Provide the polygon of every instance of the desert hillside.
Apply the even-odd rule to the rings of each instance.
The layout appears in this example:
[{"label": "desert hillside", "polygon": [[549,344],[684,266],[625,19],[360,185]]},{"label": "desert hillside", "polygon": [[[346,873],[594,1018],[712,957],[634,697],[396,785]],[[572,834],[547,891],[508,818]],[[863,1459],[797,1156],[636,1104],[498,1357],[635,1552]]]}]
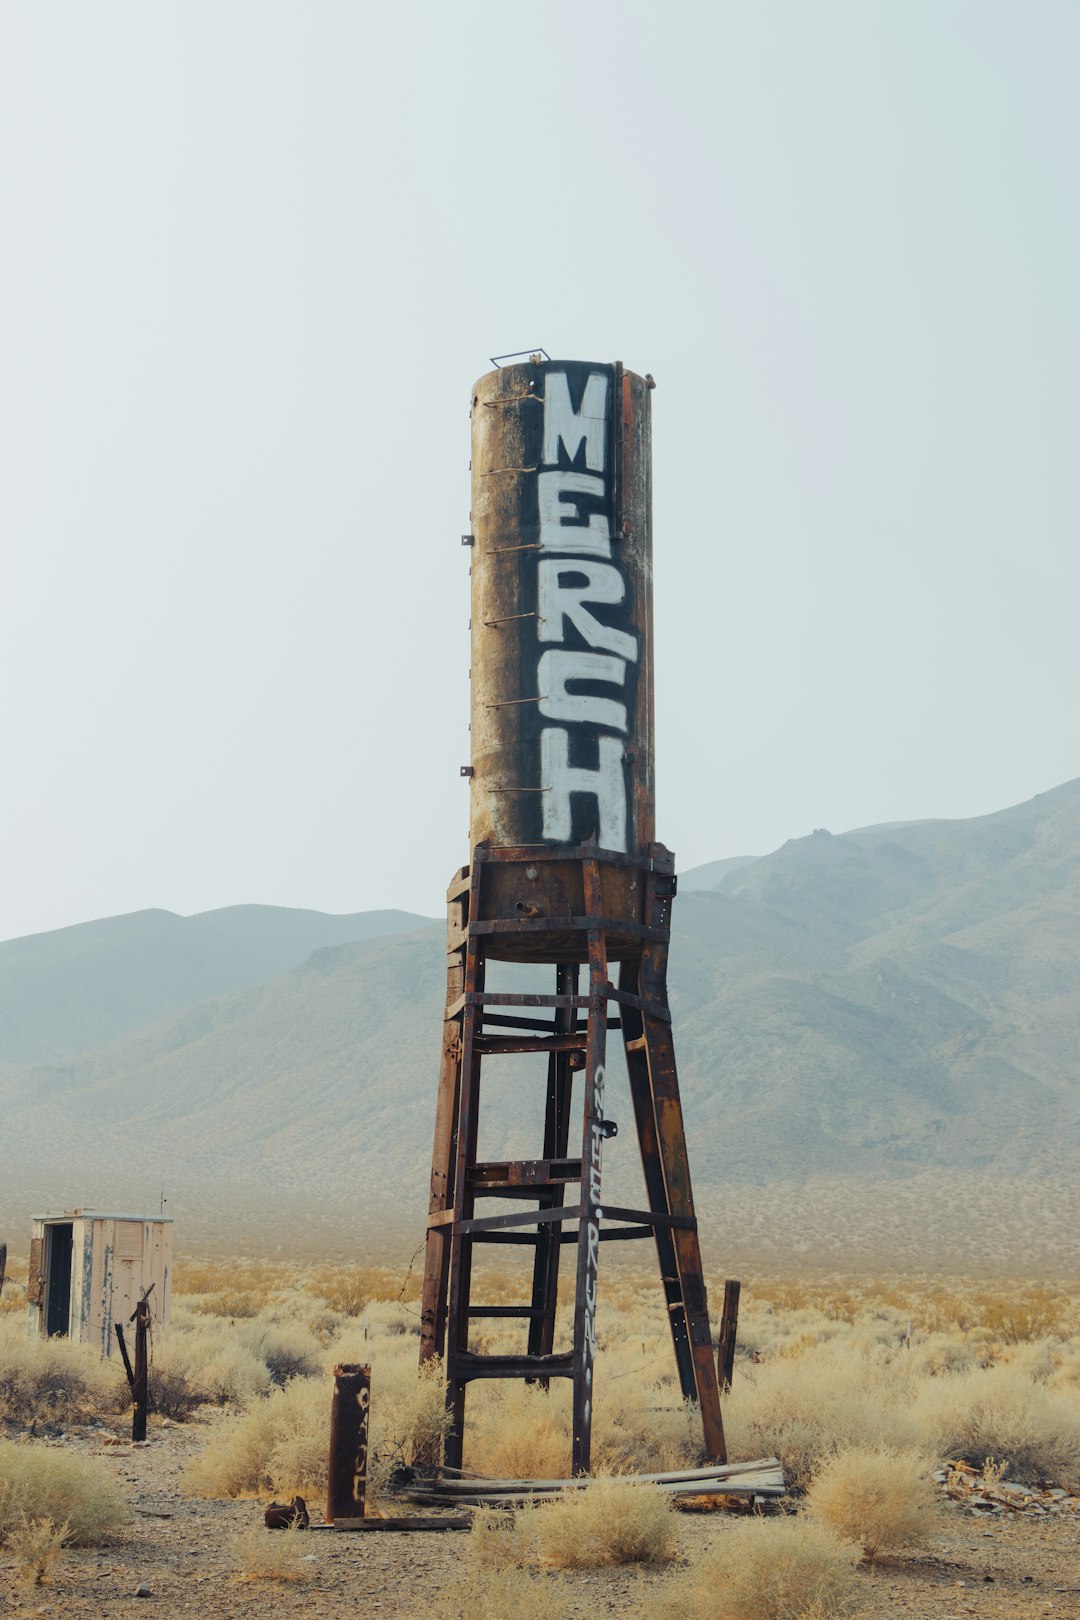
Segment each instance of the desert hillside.
[{"label": "desert hillside", "polygon": [[[822,829],[759,859],[715,863],[688,874],[674,912],[671,991],[694,1178],[703,1211],[731,1245],[780,1258],[794,1249],[833,1260],[934,1258],[1070,1270],[1078,1264],[1075,1195],[1080,1115],[1080,780],[985,818],[876,826],[834,836]],[[425,1205],[443,988],[442,925],[394,912],[342,917],[247,906],[187,919],[150,911],[0,946],[1,1102],[8,1148],[0,1220],[20,1231],[33,1203],[152,1204],[164,1185],[171,1212],[204,1237],[230,1223],[280,1222],[283,1231],[340,1249],[354,1220],[412,1247]],[[540,1127],[536,1077],[521,1066],[488,1095],[483,1153],[533,1155]],[[632,1132],[613,1142],[604,1172],[623,1197],[638,1196]]]}]

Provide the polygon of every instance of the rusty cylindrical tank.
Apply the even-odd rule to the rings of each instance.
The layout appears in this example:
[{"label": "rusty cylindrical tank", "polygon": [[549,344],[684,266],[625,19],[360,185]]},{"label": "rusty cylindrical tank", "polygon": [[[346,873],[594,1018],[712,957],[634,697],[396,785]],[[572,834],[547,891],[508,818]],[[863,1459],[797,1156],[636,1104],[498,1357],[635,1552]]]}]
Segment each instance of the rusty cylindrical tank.
[{"label": "rusty cylindrical tank", "polygon": [[[642,871],[654,841],[650,385],[618,364],[536,360],[495,370],[478,380],[472,396],[472,542],[471,847],[489,849],[497,858],[485,876],[484,916],[554,918],[584,914],[581,862],[585,848],[595,847],[615,857],[601,862],[603,915],[640,923]],[[502,937],[490,953],[521,960],[576,960],[581,953],[582,937],[534,931]],[[609,952],[616,957],[634,943],[608,929]]]}]

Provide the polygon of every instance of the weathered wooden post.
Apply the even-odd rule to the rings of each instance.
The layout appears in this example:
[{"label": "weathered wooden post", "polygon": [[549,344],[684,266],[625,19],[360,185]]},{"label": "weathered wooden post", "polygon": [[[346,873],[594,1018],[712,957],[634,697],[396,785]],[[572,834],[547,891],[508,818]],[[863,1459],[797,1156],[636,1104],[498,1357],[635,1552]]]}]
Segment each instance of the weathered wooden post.
[{"label": "weathered wooden post", "polygon": [[364,1518],[366,1502],[366,1476],[371,1374],[370,1365],[345,1364],[334,1367],[334,1391],[331,1410],[328,1485],[326,1517],[328,1524]]},{"label": "weathered wooden post", "polygon": [[138,1442],[145,1441],[146,1434],[148,1403],[148,1373],[147,1338],[149,1327],[149,1301],[145,1295],[137,1304],[135,1314],[135,1353],[132,1389],[133,1399],[132,1440]]},{"label": "weathered wooden post", "polygon": [[718,1380],[722,1392],[732,1386],[741,1282],[737,1279],[727,1279],[725,1285],[718,1348]]}]

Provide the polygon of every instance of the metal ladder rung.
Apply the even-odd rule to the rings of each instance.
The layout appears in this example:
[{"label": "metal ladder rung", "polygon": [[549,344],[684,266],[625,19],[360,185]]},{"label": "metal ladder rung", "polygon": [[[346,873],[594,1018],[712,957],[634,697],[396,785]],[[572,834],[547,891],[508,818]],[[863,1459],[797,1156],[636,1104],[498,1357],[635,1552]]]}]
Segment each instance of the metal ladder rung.
[{"label": "metal ladder rung", "polygon": [[467,1168],[466,1175],[475,1192],[479,1194],[501,1193],[526,1197],[541,1193],[559,1191],[565,1182],[579,1182],[582,1177],[582,1162],[580,1158],[564,1159],[488,1162],[476,1164]]},{"label": "metal ladder rung", "polygon": [[481,1355],[471,1352],[458,1351],[453,1357],[449,1371],[451,1376],[463,1381],[485,1378],[533,1378],[572,1377],[574,1373],[574,1356],[572,1352],[556,1355],[523,1355],[493,1356]]}]

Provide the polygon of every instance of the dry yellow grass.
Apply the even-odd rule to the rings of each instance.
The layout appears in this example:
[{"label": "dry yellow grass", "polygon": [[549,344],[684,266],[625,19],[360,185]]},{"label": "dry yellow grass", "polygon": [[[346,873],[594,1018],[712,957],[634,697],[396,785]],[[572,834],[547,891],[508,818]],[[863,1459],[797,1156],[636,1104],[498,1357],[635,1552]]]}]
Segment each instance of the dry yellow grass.
[{"label": "dry yellow grass", "polygon": [[1006,1464],[1009,1478],[1022,1482],[1046,1481],[1056,1485],[1080,1484],[1080,1406],[1074,1390],[1050,1386],[1031,1377],[1025,1366],[1004,1362],[990,1367],[926,1382],[919,1390],[915,1414],[923,1434],[939,1456],[960,1457],[979,1465],[989,1455]]},{"label": "dry yellow grass", "polygon": [[922,1435],[912,1407],[916,1381],[900,1350],[889,1351],[848,1338],[804,1346],[798,1353],[778,1357],[739,1372],[724,1410],[730,1455],[739,1458],[779,1455],[791,1484],[804,1488],[824,1460],[843,1447],[917,1446]]},{"label": "dry yellow grass", "polygon": [[25,1320],[13,1314],[0,1318],[0,1418],[27,1426],[36,1419],[65,1423],[121,1409],[128,1397],[122,1369],[110,1362],[102,1362],[96,1351],[88,1345],[77,1345],[59,1337],[43,1341],[28,1341]]},{"label": "dry yellow grass", "polygon": [[934,1520],[935,1495],[928,1473],[927,1459],[917,1451],[850,1447],[831,1457],[813,1479],[806,1496],[806,1508],[811,1518],[861,1548],[863,1557],[871,1563],[882,1553],[920,1544],[927,1537]]},{"label": "dry yellow grass", "polygon": [[[1080,1470],[1080,1303],[1076,1292],[1049,1286],[947,1282],[930,1279],[778,1279],[745,1283],[734,1386],[724,1411],[732,1458],[778,1454],[794,1487],[805,1487],[832,1456],[851,1447],[1008,1458],[1011,1476],[1070,1483]],[[216,1432],[193,1476],[202,1492],[237,1494],[323,1489],[330,1368],[335,1361],[372,1362],[372,1479],[379,1490],[393,1464],[413,1457],[424,1437],[437,1439],[445,1422],[438,1385],[417,1378],[417,1279],[378,1267],[318,1268],[287,1264],[229,1262],[180,1269],[180,1285],[203,1290],[179,1297],[173,1329],[157,1348],[157,1366],[190,1391],[246,1409]],[[602,1285],[595,1378],[594,1469],[606,1473],[648,1472],[695,1463],[702,1451],[699,1421],[681,1402],[660,1294],[653,1274],[614,1264]],[[515,1382],[481,1381],[468,1390],[465,1467],[497,1476],[563,1477],[570,1462],[570,1389],[556,1381],[549,1393]],[[520,1303],[528,1298],[528,1279],[509,1271],[478,1270],[473,1294],[488,1303]],[[518,1325],[494,1321],[476,1325],[474,1346],[491,1352],[521,1349]],[[226,1319],[214,1311],[239,1296],[249,1314]],[[556,1348],[568,1346],[569,1312],[558,1323]]]},{"label": "dry yellow grass", "polygon": [[[248,1405],[247,1411],[217,1429],[189,1469],[186,1482],[193,1491],[204,1496],[242,1496],[262,1493],[320,1495],[326,1491],[328,1432],[331,1393],[330,1368],[335,1361],[360,1361],[354,1346],[345,1340],[328,1356],[322,1378],[299,1378]],[[367,1346],[373,1368],[373,1391],[369,1437],[368,1486],[373,1499],[378,1495],[392,1469],[439,1445],[447,1422],[439,1364],[429,1364],[422,1374],[417,1370],[415,1342],[393,1334]]]},{"label": "dry yellow grass", "polygon": [[268,1531],[263,1523],[255,1523],[233,1537],[230,1545],[237,1569],[238,1579],[245,1582],[264,1581],[278,1582],[303,1580],[310,1577],[314,1565],[309,1561],[314,1539],[294,1526],[282,1530]]},{"label": "dry yellow grass", "polygon": [[17,1576],[35,1585],[41,1585],[49,1578],[62,1555],[70,1534],[68,1523],[58,1525],[48,1518],[27,1518],[23,1516],[6,1534],[4,1541],[5,1551],[14,1560]]},{"label": "dry yellow grass", "polygon": [[838,1620],[857,1611],[856,1569],[860,1550],[823,1526],[803,1518],[747,1519],[725,1526],[714,1547],[683,1577],[677,1579],[645,1609],[648,1620],[667,1616],[674,1620],[691,1615],[697,1620]]},{"label": "dry yellow grass", "polygon": [[45,1521],[65,1531],[64,1540],[74,1545],[94,1545],[114,1538],[127,1516],[124,1500],[111,1475],[92,1460],[34,1442],[22,1443],[0,1440],[0,1543],[12,1528],[34,1521]]},{"label": "dry yellow grass", "polygon": [[[511,1565],[494,1568],[468,1564],[453,1580],[439,1591],[438,1614],[446,1620],[574,1620],[583,1613],[580,1600],[558,1576],[544,1572],[535,1572]],[[430,1620],[431,1609],[430,1605],[416,1613],[412,1620]]]},{"label": "dry yellow grass", "polygon": [[671,1499],[651,1486],[608,1478],[599,1478],[585,1488],[540,1506],[531,1516],[536,1547],[541,1558],[550,1567],[569,1569],[636,1563],[659,1565],[669,1563],[679,1554],[679,1525]]},{"label": "dry yellow grass", "polygon": [[583,1569],[629,1564],[662,1565],[671,1563],[679,1554],[679,1523],[672,1501],[650,1485],[603,1476],[581,1489],[515,1513],[485,1513],[477,1516],[469,1540],[470,1555],[476,1566],[494,1569],[517,1567]]}]

